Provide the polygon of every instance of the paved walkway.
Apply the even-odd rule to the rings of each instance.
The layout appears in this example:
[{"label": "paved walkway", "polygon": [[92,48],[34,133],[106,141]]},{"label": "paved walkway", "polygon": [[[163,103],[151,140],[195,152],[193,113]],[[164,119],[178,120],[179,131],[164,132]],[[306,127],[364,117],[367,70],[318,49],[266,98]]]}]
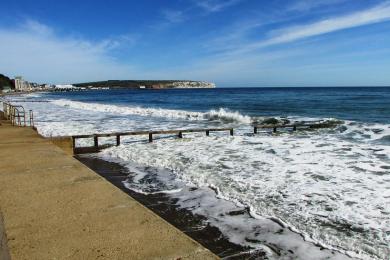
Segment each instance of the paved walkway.
[{"label": "paved walkway", "polygon": [[[8,248],[11,259],[176,259],[217,259],[215,255],[169,224],[85,166],[48,141],[42,138],[29,128],[16,128],[3,123],[0,127],[0,233],[2,232],[1,215],[2,213]],[[4,247],[0,245],[0,258],[6,258]]]}]

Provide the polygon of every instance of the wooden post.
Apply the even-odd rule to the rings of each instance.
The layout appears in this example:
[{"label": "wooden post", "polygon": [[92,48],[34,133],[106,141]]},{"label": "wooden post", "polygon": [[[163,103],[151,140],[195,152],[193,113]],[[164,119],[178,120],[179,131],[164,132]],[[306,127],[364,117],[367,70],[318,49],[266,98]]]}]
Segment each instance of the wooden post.
[{"label": "wooden post", "polygon": [[149,142],[153,142],[153,134],[151,133],[149,133]]},{"label": "wooden post", "polygon": [[183,136],[182,132],[179,132],[178,135],[179,138],[183,138]]},{"label": "wooden post", "polygon": [[258,130],[258,129],[255,125],[254,130],[254,134],[257,134]]},{"label": "wooden post", "polygon": [[230,129],[230,134],[232,137],[234,133],[233,129],[234,128]]},{"label": "wooden post", "polygon": [[76,147],[76,140],[72,135],[72,145],[73,151]]},{"label": "wooden post", "polygon": [[117,135],[116,138],[116,146],[119,146],[120,144],[120,135]]},{"label": "wooden post", "polygon": [[208,130],[206,130],[206,136],[209,136],[210,131]]},{"label": "wooden post", "polygon": [[96,136],[94,136],[94,145],[97,150],[98,148],[98,137]]}]

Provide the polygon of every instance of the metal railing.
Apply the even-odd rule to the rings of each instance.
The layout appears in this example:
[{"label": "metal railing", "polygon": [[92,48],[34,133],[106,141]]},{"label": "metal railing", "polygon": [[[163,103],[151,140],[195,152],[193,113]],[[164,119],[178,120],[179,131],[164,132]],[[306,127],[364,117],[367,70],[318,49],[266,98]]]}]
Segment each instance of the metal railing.
[{"label": "metal railing", "polygon": [[6,120],[10,121],[12,126],[22,126],[24,127],[29,126],[34,127],[34,118],[33,111],[29,109],[28,117],[29,115],[29,120],[27,124],[26,115],[27,117],[26,112],[23,106],[19,105],[13,105],[9,102],[5,101],[2,101],[3,105],[3,115],[5,119]]}]

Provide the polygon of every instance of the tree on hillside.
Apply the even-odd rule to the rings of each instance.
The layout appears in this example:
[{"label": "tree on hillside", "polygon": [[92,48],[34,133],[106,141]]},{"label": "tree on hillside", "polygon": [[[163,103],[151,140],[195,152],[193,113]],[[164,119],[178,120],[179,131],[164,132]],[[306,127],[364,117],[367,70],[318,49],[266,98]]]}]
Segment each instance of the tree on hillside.
[{"label": "tree on hillside", "polygon": [[11,79],[6,76],[2,74],[0,74],[0,89],[5,89],[3,88],[8,87],[13,89],[15,88],[14,83]]}]

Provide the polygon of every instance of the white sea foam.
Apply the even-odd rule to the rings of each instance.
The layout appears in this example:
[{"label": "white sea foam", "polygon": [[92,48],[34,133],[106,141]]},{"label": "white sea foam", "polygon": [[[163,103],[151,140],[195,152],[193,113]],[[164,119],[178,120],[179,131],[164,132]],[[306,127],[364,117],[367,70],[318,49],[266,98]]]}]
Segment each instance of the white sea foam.
[{"label": "white sea foam", "polygon": [[182,141],[170,140],[162,140],[150,145],[133,144],[106,150],[101,153],[108,158],[118,158],[125,162],[133,162],[171,171],[183,181],[198,187],[213,187],[220,193],[220,197],[249,206],[253,209],[254,214],[280,220],[294,230],[305,236],[307,240],[341,250],[362,258],[378,257],[382,258],[390,253],[388,246],[390,241],[388,235],[390,224],[390,190],[388,184],[390,180],[390,172],[387,168],[390,164],[389,157],[382,154],[390,154],[390,147],[363,143],[357,144],[343,139],[336,135],[298,135],[294,136],[285,134],[277,136],[248,136],[199,138]]}]

